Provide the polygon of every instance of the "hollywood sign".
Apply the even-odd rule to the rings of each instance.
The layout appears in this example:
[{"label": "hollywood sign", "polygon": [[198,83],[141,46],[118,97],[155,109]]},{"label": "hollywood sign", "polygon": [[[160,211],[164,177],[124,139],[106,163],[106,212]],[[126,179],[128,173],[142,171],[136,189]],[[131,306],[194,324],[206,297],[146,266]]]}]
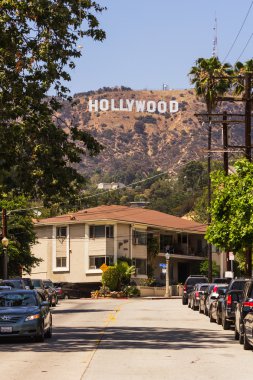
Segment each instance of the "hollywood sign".
[{"label": "hollywood sign", "polygon": [[107,100],[109,99],[99,99],[101,100],[96,99],[94,100],[90,99],[88,103],[88,108],[89,112],[109,111],[118,111],[133,112],[131,111],[140,112],[146,112],[153,113],[157,112],[163,114],[168,112],[173,113],[177,112],[179,108],[178,102],[173,100],[169,102],[161,101],[155,102],[157,101],[150,101],[130,99],[119,99],[117,102],[113,99]]}]

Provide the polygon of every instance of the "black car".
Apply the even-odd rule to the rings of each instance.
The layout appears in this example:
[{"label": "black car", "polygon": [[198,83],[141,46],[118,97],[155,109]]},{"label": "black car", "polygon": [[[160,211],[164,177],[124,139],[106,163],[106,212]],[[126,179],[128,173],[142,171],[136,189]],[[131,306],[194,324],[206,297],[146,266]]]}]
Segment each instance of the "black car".
[{"label": "black car", "polygon": [[183,305],[187,305],[188,303],[188,294],[192,291],[194,286],[198,283],[208,283],[208,279],[204,276],[198,275],[190,275],[186,280],[184,284],[183,292],[182,297],[182,303]]},{"label": "black car", "polygon": [[199,283],[194,286],[193,291],[188,294],[188,307],[192,308],[193,310],[197,310],[199,307],[199,301],[201,296],[208,287],[208,284]]},{"label": "black car", "polygon": [[45,287],[42,279],[32,279],[32,284],[35,290],[41,294],[45,296],[45,298],[49,303],[50,306],[55,306],[56,304],[56,295],[55,297],[56,292],[55,292],[49,288],[47,290],[46,287]]},{"label": "black car", "polygon": [[227,290],[225,297],[218,303],[217,310],[217,322],[218,324],[222,324],[222,326],[224,330],[228,330],[230,328],[231,324],[234,324],[235,318],[235,313],[236,305],[241,299],[243,291],[241,290],[229,290],[228,292]]},{"label": "black car", "polygon": [[45,302],[35,290],[14,290],[12,291],[2,291],[0,294],[0,338],[13,337],[31,337],[38,341],[43,342],[45,337],[51,338],[52,334],[52,318],[48,302]]},{"label": "black car", "polygon": [[56,305],[58,302],[58,297],[57,292],[52,281],[48,279],[44,280],[42,280],[44,287],[49,294],[50,294],[49,296],[50,306],[56,306]]},{"label": "black car", "polygon": [[75,298],[91,297],[91,291],[100,289],[101,285],[100,283],[63,283],[62,286],[62,291],[63,297],[64,299]]},{"label": "black car", "polygon": [[[245,331],[245,318],[247,314],[252,312],[253,310],[253,280],[249,280],[245,282],[245,283],[242,296],[240,302],[236,303],[235,318],[235,340],[239,340],[240,344],[245,344],[243,345],[247,346],[247,338],[244,333]],[[247,319],[247,329],[248,327],[248,323],[249,321]]]},{"label": "black car", "polygon": [[8,280],[3,280],[1,283],[1,285],[6,286],[10,286],[11,288],[18,289],[26,289],[26,286],[23,280],[21,279],[6,279]]}]

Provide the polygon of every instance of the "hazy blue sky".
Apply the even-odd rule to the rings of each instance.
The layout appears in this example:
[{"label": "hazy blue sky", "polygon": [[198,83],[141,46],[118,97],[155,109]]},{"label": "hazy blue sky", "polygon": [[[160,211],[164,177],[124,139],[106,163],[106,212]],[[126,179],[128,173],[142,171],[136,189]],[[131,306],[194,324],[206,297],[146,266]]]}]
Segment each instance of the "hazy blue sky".
[{"label": "hazy blue sky", "polygon": [[[164,82],[171,88],[189,88],[187,73],[198,57],[210,57],[212,53],[213,30],[215,11],[218,21],[218,56],[222,61],[229,50],[251,4],[251,0],[161,0],[97,0],[101,5],[105,5],[108,9],[103,14],[98,16],[101,23],[107,34],[107,39],[102,43],[86,39],[81,42],[83,57],[77,61],[77,67],[72,73],[72,80],[69,84],[72,93],[94,90],[100,87],[120,85],[128,86],[134,89],[161,89]],[[236,61],[253,31],[253,6],[246,23],[232,51],[227,60],[232,64]],[[241,59],[245,61],[253,56],[253,37]]]}]

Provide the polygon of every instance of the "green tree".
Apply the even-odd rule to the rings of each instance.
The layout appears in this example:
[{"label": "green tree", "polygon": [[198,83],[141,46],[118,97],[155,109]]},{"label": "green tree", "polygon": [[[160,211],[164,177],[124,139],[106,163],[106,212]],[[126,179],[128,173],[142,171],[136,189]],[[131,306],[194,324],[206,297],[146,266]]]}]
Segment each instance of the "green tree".
[{"label": "green tree", "polygon": [[[8,265],[8,272],[9,276],[15,276],[20,275],[20,271],[22,268],[25,272],[30,273],[31,269],[37,265],[41,260],[32,255],[31,250],[32,245],[36,244],[36,237],[33,226],[32,215],[27,209],[29,208],[29,201],[23,196],[13,196],[13,194],[5,194],[0,202],[0,209],[6,208],[7,212],[7,236],[9,240],[8,251],[8,256],[9,260]],[[3,249],[1,244],[0,247],[0,253],[2,258]],[[11,211],[13,210],[21,210],[19,211]]]},{"label": "green tree", "polygon": [[[208,260],[204,260],[206,261],[201,262],[200,267],[200,273],[207,276],[208,274]],[[220,270],[220,268],[218,264],[214,261],[212,263],[212,276],[215,277],[219,276]]]},{"label": "green tree", "polygon": [[[83,183],[83,176],[79,175],[73,165],[80,162],[84,154],[97,155],[102,147],[93,137],[83,130],[79,129],[77,122],[73,121],[67,122],[60,119],[58,113],[63,98],[68,99],[68,89],[63,83],[71,80],[70,72],[75,66],[74,60],[81,56],[81,51],[78,47],[80,38],[88,36],[101,42],[105,37],[104,31],[99,28],[99,23],[95,14],[104,11],[95,1],[87,0],[64,0],[60,1],[50,0],[36,0],[22,1],[0,0],[0,111],[0,132],[1,136],[0,145],[0,183],[2,191],[28,194],[37,199],[42,198],[45,203],[56,199],[60,196],[65,197],[75,195]],[[48,90],[55,92],[55,96],[47,97]]]},{"label": "green tree", "polygon": [[[252,191],[253,185],[253,164],[245,159],[240,159],[235,164],[236,173],[226,176],[222,170],[212,174],[213,190],[213,200],[211,206],[211,210],[212,221],[207,231],[206,237],[209,242],[226,251],[242,252],[252,247],[253,235],[253,195]],[[251,272],[251,268],[247,268],[247,273]]]}]

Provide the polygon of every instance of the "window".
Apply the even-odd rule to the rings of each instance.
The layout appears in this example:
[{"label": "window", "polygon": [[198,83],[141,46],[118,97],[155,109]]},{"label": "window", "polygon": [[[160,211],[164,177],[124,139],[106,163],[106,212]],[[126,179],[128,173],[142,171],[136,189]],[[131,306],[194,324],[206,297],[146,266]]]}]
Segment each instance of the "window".
[{"label": "window", "polygon": [[133,258],[133,264],[136,268],[136,274],[142,275],[146,275],[147,273],[147,261],[148,260],[144,259]]},{"label": "window", "polygon": [[98,226],[93,225],[95,226],[90,226],[89,230],[89,234],[90,238],[102,238],[106,237],[109,238],[113,238],[114,234],[114,227],[111,225],[106,225],[108,226],[102,225],[96,225]]},{"label": "window", "polygon": [[113,238],[114,236],[114,229],[112,225],[108,225],[110,226],[106,226],[106,237],[109,238]]},{"label": "window", "polygon": [[56,236],[57,238],[61,237],[65,237],[66,239],[67,235],[67,227],[65,226],[63,227],[57,227],[56,230]]},{"label": "window", "polygon": [[145,232],[138,231],[134,230],[133,233],[133,244],[138,245],[147,245],[147,233]]},{"label": "window", "polygon": [[65,267],[67,266],[67,262],[66,257],[57,257],[56,260],[56,267]]},{"label": "window", "polygon": [[112,265],[113,265],[113,256],[90,256],[89,259],[89,269],[99,269],[105,262],[107,266]]}]

